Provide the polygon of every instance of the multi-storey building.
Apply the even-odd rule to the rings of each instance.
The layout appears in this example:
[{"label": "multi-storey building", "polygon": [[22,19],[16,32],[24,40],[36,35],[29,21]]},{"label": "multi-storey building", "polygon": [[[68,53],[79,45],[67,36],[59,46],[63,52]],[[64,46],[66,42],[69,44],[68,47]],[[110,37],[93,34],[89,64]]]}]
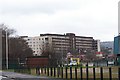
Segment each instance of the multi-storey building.
[{"label": "multi-storey building", "polygon": [[100,45],[98,40],[94,40],[93,37],[77,36],[73,33],[68,33],[64,34],[63,35],[61,34],[40,34],[40,36],[34,37],[23,37],[27,42],[30,48],[32,48],[33,52],[34,51],[33,55],[37,55],[40,56],[43,52],[44,51],[51,51],[55,53],[60,53],[62,54],[70,52],[74,54],[75,53],[80,53],[81,50],[91,50],[100,51]]},{"label": "multi-storey building", "polygon": [[29,46],[33,51],[33,55],[36,56],[36,55],[39,56],[43,53],[42,52],[43,46],[42,48],[44,41],[40,36],[32,37],[26,37],[28,36],[22,38],[25,40],[26,40]]},{"label": "multi-storey building", "polygon": [[48,45],[50,50],[55,52],[56,53],[65,53],[69,52],[74,53],[79,53],[80,50],[93,50],[100,51],[100,45],[98,40],[94,40],[93,37],[87,37],[81,36],[77,36],[73,33],[67,33],[63,35],[61,34],[40,34],[40,38],[41,37],[48,39],[45,41],[47,41],[47,45]]}]

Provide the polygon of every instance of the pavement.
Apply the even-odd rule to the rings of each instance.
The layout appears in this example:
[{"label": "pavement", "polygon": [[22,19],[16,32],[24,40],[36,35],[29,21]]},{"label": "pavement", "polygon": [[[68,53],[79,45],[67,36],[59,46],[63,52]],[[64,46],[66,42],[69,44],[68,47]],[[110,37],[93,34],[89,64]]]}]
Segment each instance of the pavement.
[{"label": "pavement", "polygon": [[17,73],[13,72],[1,71],[0,70],[0,74],[2,74],[0,77],[1,80],[62,80],[64,79],[52,78],[44,76],[37,76],[26,74]]}]

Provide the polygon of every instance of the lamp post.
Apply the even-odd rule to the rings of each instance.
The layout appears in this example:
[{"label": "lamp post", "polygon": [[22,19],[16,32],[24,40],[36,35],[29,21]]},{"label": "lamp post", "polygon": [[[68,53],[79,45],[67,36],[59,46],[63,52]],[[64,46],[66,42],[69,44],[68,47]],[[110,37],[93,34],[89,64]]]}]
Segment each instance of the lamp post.
[{"label": "lamp post", "polygon": [[8,69],[8,40],[7,29],[6,32],[6,69]]}]

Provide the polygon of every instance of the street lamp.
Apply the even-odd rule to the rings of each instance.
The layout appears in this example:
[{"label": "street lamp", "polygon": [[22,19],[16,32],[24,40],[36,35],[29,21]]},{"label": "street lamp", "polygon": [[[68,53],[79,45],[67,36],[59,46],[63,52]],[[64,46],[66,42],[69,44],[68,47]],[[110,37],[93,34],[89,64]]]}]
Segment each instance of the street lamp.
[{"label": "street lamp", "polygon": [[8,40],[7,29],[6,32],[6,69],[8,69]]}]

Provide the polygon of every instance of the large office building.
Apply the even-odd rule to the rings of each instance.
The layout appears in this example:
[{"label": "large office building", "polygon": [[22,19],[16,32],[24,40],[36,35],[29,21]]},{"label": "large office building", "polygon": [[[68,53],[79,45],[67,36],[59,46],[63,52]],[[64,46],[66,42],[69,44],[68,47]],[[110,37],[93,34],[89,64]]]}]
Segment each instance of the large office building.
[{"label": "large office building", "polygon": [[98,52],[100,51],[100,41],[98,40],[94,40],[93,37],[77,36],[73,33],[68,33],[64,34],[40,34],[40,36],[34,37],[24,37],[24,38],[27,42],[30,48],[33,48],[31,49],[35,52],[32,54],[39,56],[41,55],[43,51],[48,50],[46,51],[51,51],[55,53],[59,53],[62,54],[70,52],[74,54],[75,53],[80,53],[82,49],[83,50],[94,50]]},{"label": "large office building", "polygon": [[78,36],[77,36],[73,33],[68,33],[64,34],[63,35],[61,34],[40,34],[41,37],[45,37],[46,38],[45,41],[46,39],[48,46],[49,44],[49,49],[55,52],[56,53],[66,53],[70,52],[74,54],[74,53],[78,53],[82,50],[91,50],[100,51],[100,47],[99,40],[94,40],[93,37]]}]

